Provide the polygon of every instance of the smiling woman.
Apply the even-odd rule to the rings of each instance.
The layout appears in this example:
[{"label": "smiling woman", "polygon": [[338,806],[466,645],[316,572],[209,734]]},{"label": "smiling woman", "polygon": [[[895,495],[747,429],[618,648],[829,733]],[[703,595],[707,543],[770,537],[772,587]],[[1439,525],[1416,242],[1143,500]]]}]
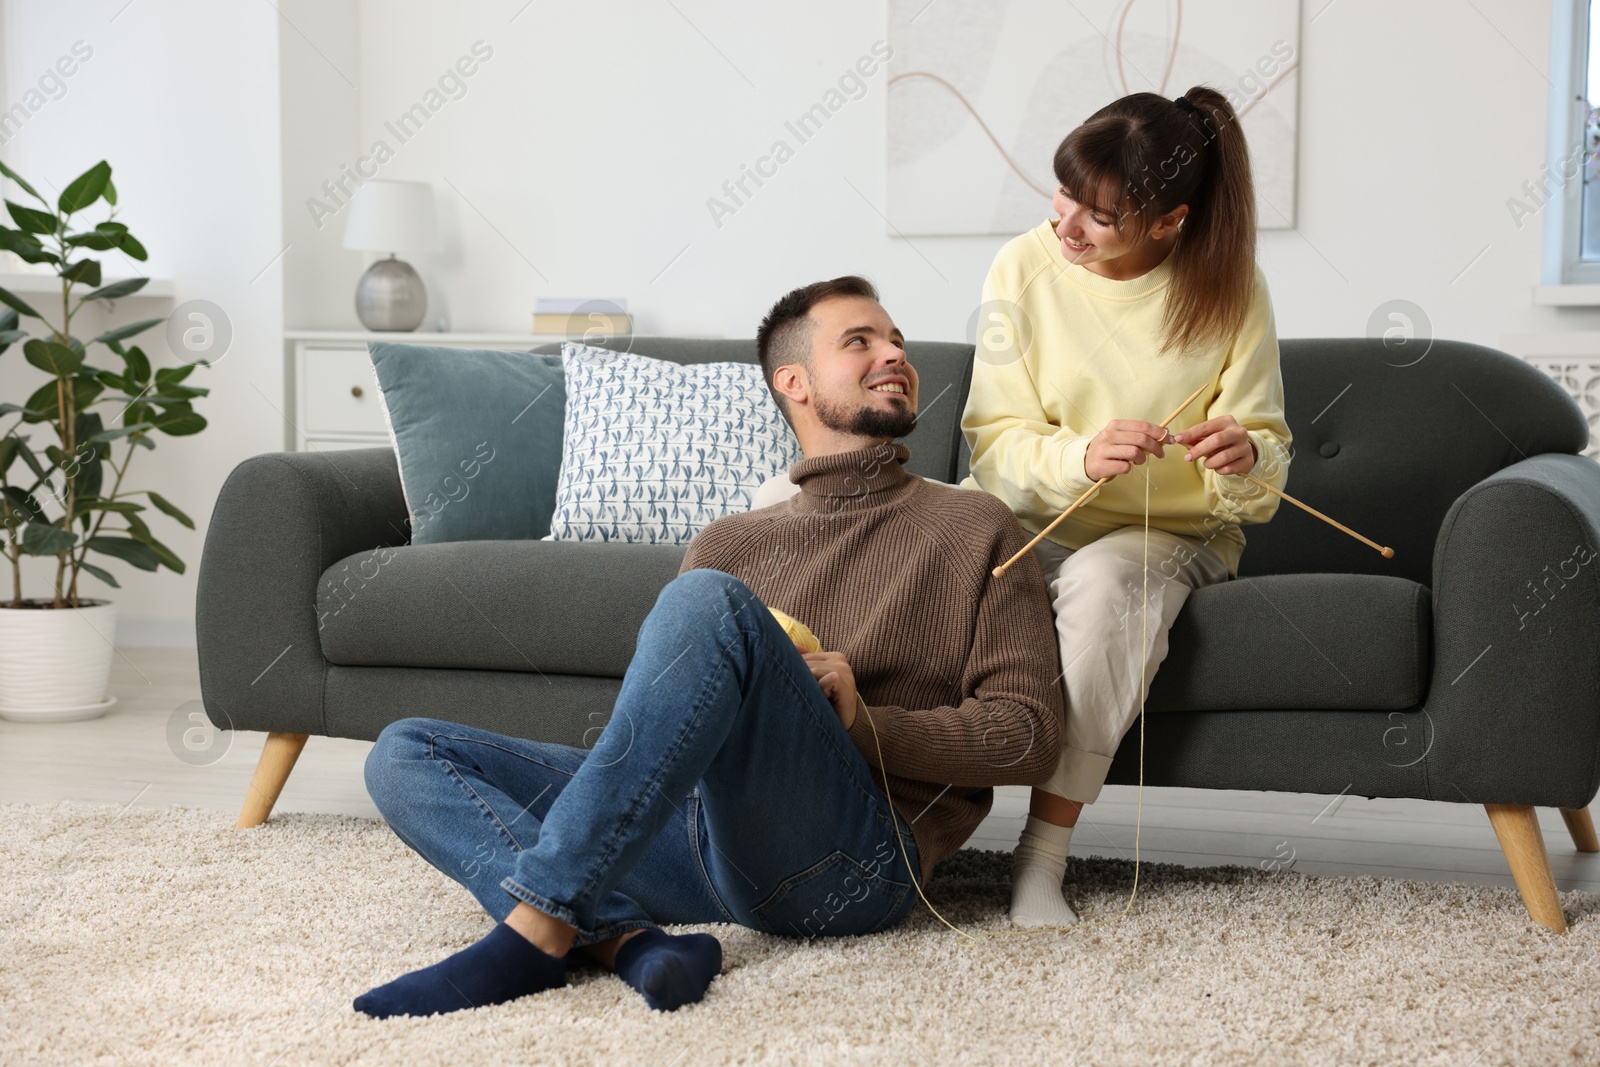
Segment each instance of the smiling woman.
[{"label": "smiling woman", "polygon": [[[1287,474],[1287,429],[1274,323],[1265,278],[1255,263],[1254,195],[1248,153],[1236,114],[1222,92],[1200,85],[1174,101],[1152,93],[1131,94],[1102,108],[1064,138],[1054,156],[1057,216],[1005,245],[986,279],[983,305],[1002,317],[1001,328],[982,332],[962,427],[972,451],[970,485],[1004,499],[1029,532],[1049,531],[1037,547],[1054,599],[1068,713],[1066,735],[1053,778],[1033,791],[1028,823],[1015,854],[1011,919],[1020,926],[1057,926],[1078,921],[1060,891],[1071,834],[1083,804],[1096,800],[1120,741],[1136,717],[1167,647],[1166,635],[1193,589],[1233,577],[1244,545],[1241,525],[1271,519]],[[1032,345],[986,350],[992,339],[1031,338]],[[1177,433],[1147,420],[1172,410]],[[1261,492],[1244,474],[1258,474],[1271,493]],[[1149,526],[1129,526],[1126,519],[1144,514]]]}]

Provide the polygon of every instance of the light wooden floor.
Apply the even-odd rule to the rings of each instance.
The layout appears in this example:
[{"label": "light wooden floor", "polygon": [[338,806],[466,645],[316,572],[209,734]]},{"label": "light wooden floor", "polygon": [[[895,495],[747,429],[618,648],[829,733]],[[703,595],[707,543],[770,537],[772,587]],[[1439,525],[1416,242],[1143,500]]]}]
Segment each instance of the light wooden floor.
[{"label": "light wooden floor", "polygon": [[[1139,855],[1145,860],[1197,866],[1233,864],[1325,875],[1361,875],[1514,886],[1481,806],[1299,794],[1149,788],[1144,796]],[[168,742],[169,720],[199,708],[197,665],[193,650],[118,649],[110,686],[119,703],[102,719],[70,724],[21,724],[0,720],[0,751],[5,752],[0,801],[39,803],[66,801],[151,807],[183,804],[237,814],[266,735],[236,732],[221,757],[201,766],[178,760]],[[379,817],[363,786],[362,765],[371,743],[312,736],[275,809]],[[1133,787],[1107,787],[1100,801],[1086,810],[1073,839],[1073,855],[1133,856],[1137,794]],[[1556,809],[1541,809],[1540,816],[1558,888],[1600,891],[1600,854],[1577,854]],[[1012,849],[1027,809],[1027,788],[997,790],[995,809],[969,843],[976,848]]]}]

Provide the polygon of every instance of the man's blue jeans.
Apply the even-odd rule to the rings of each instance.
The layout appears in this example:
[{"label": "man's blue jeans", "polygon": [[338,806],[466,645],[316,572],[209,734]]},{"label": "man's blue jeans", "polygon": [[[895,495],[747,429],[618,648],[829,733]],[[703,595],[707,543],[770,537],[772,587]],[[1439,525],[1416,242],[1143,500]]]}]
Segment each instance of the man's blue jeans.
[{"label": "man's blue jeans", "polygon": [[523,740],[431,718],[404,718],[384,728],[365,763],[370,796],[398,836],[433,865],[465,886],[498,921],[522,901],[577,928],[579,947],[656,924],[733,922],[773,934],[810,937],[870,933],[899,923],[915,899],[895,827],[916,870],[919,855],[907,824],[893,813],[805,661],[766,607],[740,580],[720,571],[697,569],[680,574],[663,589],[643,624],[611,718],[591,749]]}]

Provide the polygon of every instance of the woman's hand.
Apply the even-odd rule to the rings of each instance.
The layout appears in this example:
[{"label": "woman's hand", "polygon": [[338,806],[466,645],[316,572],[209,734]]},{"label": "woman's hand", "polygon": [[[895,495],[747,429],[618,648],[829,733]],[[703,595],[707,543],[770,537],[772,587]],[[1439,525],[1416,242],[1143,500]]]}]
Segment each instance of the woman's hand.
[{"label": "woman's hand", "polygon": [[1172,436],[1173,441],[1191,447],[1184,457],[1185,461],[1204,458],[1206,467],[1221,475],[1234,475],[1248,473],[1255,466],[1258,457],[1245,429],[1230,415],[1222,415],[1192,426]]},{"label": "woman's hand", "polygon": [[846,731],[852,726],[857,713],[857,692],[853,673],[844,655],[838,652],[802,653],[805,661],[838,715]]},{"label": "woman's hand", "polygon": [[1149,454],[1161,459],[1164,455],[1163,444],[1176,440],[1162,426],[1139,420],[1112,420],[1098,433],[1092,437],[1085,452],[1084,467],[1086,476],[1097,481],[1101,479],[1127,473],[1134,464],[1142,464]]}]

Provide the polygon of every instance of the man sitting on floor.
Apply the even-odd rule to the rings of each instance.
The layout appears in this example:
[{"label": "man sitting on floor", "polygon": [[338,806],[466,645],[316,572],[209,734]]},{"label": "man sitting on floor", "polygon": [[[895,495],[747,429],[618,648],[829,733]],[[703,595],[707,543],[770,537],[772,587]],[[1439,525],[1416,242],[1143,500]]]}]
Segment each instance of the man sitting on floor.
[{"label": "man sitting on floor", "polygon": [[[700,531],[644,621],[610,721],[592,749],[523,740],[435,719],[405,718],[385,728],[365,763],[368,791],[397,835],[441,871],[464,884],[499,923],[480,942],[356,998],[354,1007],[372,1016],[425,1015],[493,1004],[565,984],[568,952],[576,948],[632,985],[659,1011],[700,1000],[721,966],[721,945],[709,934],[668,935],[657,925],[731,922],[779,936],[857,935],[887,929],[905,918],[936,862],[958,850],[991,808],[994,785],[1043,783],[1056,768],[1064,713],[1054,622],[1038,559],[1029,552],[999,579],[990,574],[1028,540],[1010,510],[993,495],[928,481],[904,469],[917,409],[917,374],[906,359],[903,339],[866,280],[851,276],[798,288],[777,302],[757,333],[763,374],[805,454],[788,475],[800,492],[776,505],[718,519]],[[801,653],[768,606],[810,625],[826,652]]]}]

